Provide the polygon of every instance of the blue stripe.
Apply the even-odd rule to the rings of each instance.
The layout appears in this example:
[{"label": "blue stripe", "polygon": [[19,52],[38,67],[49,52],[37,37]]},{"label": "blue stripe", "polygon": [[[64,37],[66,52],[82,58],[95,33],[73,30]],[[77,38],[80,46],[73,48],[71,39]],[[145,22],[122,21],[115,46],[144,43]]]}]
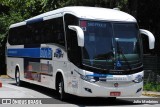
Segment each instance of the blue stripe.
[{"label": "blue stripe", "polygon": [[17,49],[13,48],[15,49],[8,49],[7,51],[7,55],[10,57],[21,57],[36,58],[40,58],[51,59],[52,57],[52,49],[50,48],[15,48]]},{"label": "blue stripe", "polygon": [[95,74],[97,73],[88,75],[85,76],[97,77],[113,77],[113,75],[107,74]]}]

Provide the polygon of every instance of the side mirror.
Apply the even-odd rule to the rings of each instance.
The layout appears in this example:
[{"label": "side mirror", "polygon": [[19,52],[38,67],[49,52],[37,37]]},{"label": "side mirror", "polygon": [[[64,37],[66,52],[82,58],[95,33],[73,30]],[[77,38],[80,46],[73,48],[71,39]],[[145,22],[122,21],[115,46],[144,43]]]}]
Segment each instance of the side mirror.
[{"label": "side mirror", "polygon": [[83,47],[84,47],[84,32],[83,31],[79,26],[69,25],[68,28],[74,31],[76,31],[77,35],[78,42],[78,46]]},{"label": "side mirror", "polygon": [[155,38],[153,34],[149,31],[148,30],[140,29],[140,33],[145,35],[148,36],[149,44],[149,49],[154,49],[155,43]]}]

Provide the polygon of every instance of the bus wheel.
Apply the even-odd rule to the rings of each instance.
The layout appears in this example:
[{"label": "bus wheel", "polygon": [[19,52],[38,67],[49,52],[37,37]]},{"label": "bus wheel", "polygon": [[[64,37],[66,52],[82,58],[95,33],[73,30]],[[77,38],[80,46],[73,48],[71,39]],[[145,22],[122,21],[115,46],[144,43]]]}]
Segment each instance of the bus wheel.
[{"label": "bus wheel", "polygon": [[62,76],[60,80],[58,83],[58,88],[59,96],[60,100],[64,100],[66,96],[66,93],[64,91],[64,81]]},{"label": "bus wheel", "polygon": [[16,69],[15,76],[16,81],[16,85],[19,86],[21,85],[20,76],[20,74],[19,69]]}]

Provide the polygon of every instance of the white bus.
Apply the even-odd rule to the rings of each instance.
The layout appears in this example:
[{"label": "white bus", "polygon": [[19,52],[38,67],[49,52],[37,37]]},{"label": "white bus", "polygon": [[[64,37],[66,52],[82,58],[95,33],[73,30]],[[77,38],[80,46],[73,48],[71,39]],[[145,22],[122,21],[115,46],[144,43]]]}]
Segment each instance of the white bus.
[{"label": "white bus", "polygon": [[20,85],[22,81],[28,82],[57,90],[60,94],[60,99],[63,100],[67,93],[79,96],[88,97],[112,97],[110,98],[133,96],[140,96],[143,89],[143,75],[142,52],[142,43],[140,33],[147,35],[149,39],[149,48],[153,50],[155,38],[148,30],[139,29],[135,18],[128,14],[118,10],[93,7],[88,7],[74,6],[72,7],[66,7],[48,12],[34,17],[19,23],[12,24],[9,29],[9,34],[7,44],[6,56],[7,64],[7,74],[11,77],[16,79],[16,84]]}]

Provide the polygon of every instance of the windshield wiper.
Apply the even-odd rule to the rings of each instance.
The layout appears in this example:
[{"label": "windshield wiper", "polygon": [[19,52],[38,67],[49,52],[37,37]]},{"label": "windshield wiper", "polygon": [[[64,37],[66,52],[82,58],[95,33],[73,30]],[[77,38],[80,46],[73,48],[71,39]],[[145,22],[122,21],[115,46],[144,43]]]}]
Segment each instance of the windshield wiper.
[{"label": "windshield wiper", "polygon": [[104,69],[97,67],[92,66],[84,64],[83,65],[84,67],[89,68],[95,70],[96,69],[102,71],[110,71],[108,69]]},{"label": "windshield wiper", "polygon": [[[117,37],[116,39],[117,47],[118,59],[118,63],[120,63],[119,60],[120,62],[119,58],[120,60],[120,56],[121,54],[124,60],[128,66],[129,70],[131,70],[131,67],[127,59],[124,54],[122,49],[119,44],[118,39]],[[116,61],[116,63],[117,63],[117,62]]]}]

